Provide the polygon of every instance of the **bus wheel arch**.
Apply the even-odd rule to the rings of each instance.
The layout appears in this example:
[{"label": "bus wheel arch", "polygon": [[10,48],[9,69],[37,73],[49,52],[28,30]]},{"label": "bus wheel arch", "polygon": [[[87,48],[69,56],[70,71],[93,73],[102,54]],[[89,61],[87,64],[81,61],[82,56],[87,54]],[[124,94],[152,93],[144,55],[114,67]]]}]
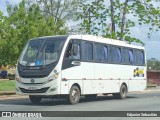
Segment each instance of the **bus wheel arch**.
[{"label": "bus wheel arch", "polygon": [[121,86],[123,85],[127,86],[126,87],[128,93],[128,88],[126,83],[124,81],[121,85]]},{"label": "bus wheel arch", "polygon": [[71,87],[73,86],[77,86],[79,88],[80,94],[81,96],[81,88],[79,84],[78,83],[74,83]]},{"label": "bus wheel arch", "polygon": [[127,95],[128,89],[127,84],[126,83],[122,83],[120,89],[119,93],[113,93],[113,97],[117,99],[125,99]]}]

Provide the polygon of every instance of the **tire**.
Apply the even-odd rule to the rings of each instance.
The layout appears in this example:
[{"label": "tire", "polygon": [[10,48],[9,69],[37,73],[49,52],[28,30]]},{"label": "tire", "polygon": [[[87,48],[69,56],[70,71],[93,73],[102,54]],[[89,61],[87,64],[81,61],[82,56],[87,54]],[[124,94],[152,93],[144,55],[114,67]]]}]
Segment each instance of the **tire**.
[{"label": "tire", "polygon": [[41,102],[42,98],[40,97],[35,96],[31,95],[29,95],[29,97],[30,101],[34,104],[37,104]]},{"label": "tire", "polygon": [[67,100],[69,104],[77,104],[79,102],[80,98],[80,91],[78,87],[76,86],[72,86],[70,90],[70,92],[68,96],[67,95]]},{"label": "tire", "polygon": [[94,94],[90,95],[85,95],[85,98],[89,100],[91,100],[96,99],[97,95],[98,94]]},{"label": "tire", "polygon": [[120,92],[118,93],[113,93],[113,97],[117,99],[125,99],[127,95],[127,87],[126,86],[122,84],[120,90]]}]

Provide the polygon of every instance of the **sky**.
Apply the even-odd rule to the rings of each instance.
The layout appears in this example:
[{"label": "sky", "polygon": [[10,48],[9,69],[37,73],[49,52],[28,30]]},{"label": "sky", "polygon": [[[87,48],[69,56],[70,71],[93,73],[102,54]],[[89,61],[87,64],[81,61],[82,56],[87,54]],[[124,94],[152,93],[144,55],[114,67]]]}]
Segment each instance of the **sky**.
[{"label": "sky", "polygon": [[[131,31],[132,36],[137,38],[141,40],[145,43],[145,47],[144,45],[146,51],[146,55],[147,59],[154,58],[158,59],[159,61],[160,59],[160,31],[158,32],[153,32],[150,39],[147,36],[148,30],[148,26],[136,26],[130,29]],[[6,6],[6,0],[1,0],[0,0],[0,11],[3,11],[4,15],[7,15]],[[7,0],[10,3],[14,5],[14,4],[18,4],[21,0]]]}]

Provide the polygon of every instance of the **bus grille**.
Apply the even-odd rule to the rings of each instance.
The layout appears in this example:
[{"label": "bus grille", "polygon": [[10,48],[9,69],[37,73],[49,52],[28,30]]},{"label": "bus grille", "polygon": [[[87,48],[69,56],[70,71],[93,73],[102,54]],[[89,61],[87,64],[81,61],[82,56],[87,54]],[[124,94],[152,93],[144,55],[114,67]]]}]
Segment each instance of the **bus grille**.
[{"label": "bus grille", "polygon": [[22,91],[20,92],[27,93],[44,93],[50,88],[48,87],[44,88],[35,90],[30,90],[22,88],[18,88]]}]

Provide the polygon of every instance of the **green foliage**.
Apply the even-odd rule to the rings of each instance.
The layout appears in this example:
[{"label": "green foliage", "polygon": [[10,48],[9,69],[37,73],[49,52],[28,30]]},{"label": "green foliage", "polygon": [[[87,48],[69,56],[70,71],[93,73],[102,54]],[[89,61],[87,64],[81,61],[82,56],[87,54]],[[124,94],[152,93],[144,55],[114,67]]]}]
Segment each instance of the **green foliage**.
[{"label": "green foliage", "polygon": [[83,28],[82,29],[84,28],[86,32],[87,33],[97,35],[100,30],[100,26],[106,26],[106,23],[104,23],[100,22],[106,20],[106,16],[105,15],[107,11],[105,9],[104,0],[100,0],[97,2],[93,2],[86,4],[81,5],[80,7],[80,11],[82,11],[82,13],[79,13],[77,17],[77,20],[82,20],[83,22],[79,25]]},{"label": "green foliage", "polygon": [[[159,20],[160,12],[160,8],[158,7],[156,7],[153,5],[151,0],[143,1],[136,0],[134,4],[132,4],[132,8],[135,9],[134,14],[134,15],[138,15],[136,16],[140,19],[138,19],[139,25],[147,24],[151,27],[149,27],[148,38],[150,38],[151,34],[154,30],[157,31],[159,30],[160,26],[160,18]],[[160,1],[156,1],[159,2],[160,2]]]},{"label": "green foliage", "polygon": [[156,60],[158,59],[152,58],[148,60],[147,61],[147,65],[150,71],[151,70],[160,70],[160,61]]},{"label": "green foliage", "polygon": [[29,39],[36,37],[54,35],[61,35],[66,34],[66,29],[64,26],[64,21],[60,19],[59,19],[55,25],[55,20],[53,16],[49,16],[46,18],[42,13],[39,5],[34,3],[29,5],[27,4],[26,4],[25,0],[21,0],[23,1],[18,4],[19,5],[13,6],[9,4],[8,4],[7,8],[8,14],[8,16],[4,17],[1,11],[0,14],[0,39],[0,65],[2,64],[15,65],[18,58],[24,46]]},{"label": "green foliage", "polygon": [[77,15],[78,6],[84,2],[86,2],[86,0],[27,0],[28,2],[33,3],[38,3],[41,7],[42,12],[44,16],[48,17],[51,16],[55,18],[54,21],[55,19],[55,23],[59,20],[57,19],[61,19],[66,21],[67,20],[73,19],[75,15],[76,13]]},{"label": "green foliage", "polygon": [[[77,20],[81,20],[82,22],[80,23],[81,29],[84,29],[86,33],[95,35],[102,34],[103,37],[107,37],[115,39],[124,40],[129,42],[129,43],[133,42],[137,42],[141,44],[145,44],[142,41],[137,38],[133,38],[131,35],[130,28],[137,26],[137,20],[139,25],[139,26],[146,25],[151,26],[149,29],[148,33],[148,37],[150,37],[152,31],[154,30],[158,31],[160,27],[160,22],[159,18],[160,14],[160,8],[153,5],[151,0],[144,1],[136,0],[129,2],[129,0],[125,0],[123,3],[121,0],[95,0],[95,2],[91,2],[86,4],[81,5],[81,10],[82,12],[77,16]],[[134,20],[138,19],[134,22],[132,18],[136,18]],[[106,3],[110,3],[108,4],[106,6]],[[115,25],[115,30],[114,28]]]}]

